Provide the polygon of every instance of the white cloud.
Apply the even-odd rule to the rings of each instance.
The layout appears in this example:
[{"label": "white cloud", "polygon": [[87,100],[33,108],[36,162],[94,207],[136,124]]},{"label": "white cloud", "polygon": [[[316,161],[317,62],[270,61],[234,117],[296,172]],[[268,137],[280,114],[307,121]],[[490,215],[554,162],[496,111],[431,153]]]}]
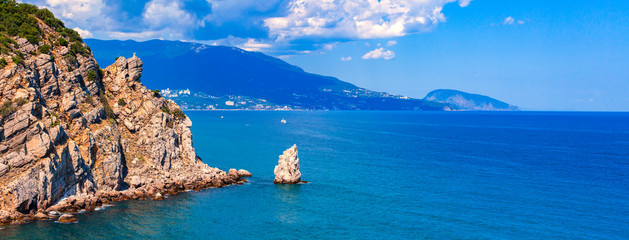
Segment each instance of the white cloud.
[{"label": "white cloud", "polygon": [[365,54],[365,55],[361,58],[366,60],[369,59],[380,59],[389,60],[394,58],[395,57],[395,53],[393,51],[384,49],[385,48],[377,48],[379,49],[375,49]]},{"label": "white cloud", "polygon": [[[445,21],[445,17],[441,12],[444,5],[451,2],[456,2],[456,0],[316,0],[291,0],[288,4],[288,14],[283,17],[275,17],[264,19],[264,25],[270,29],[270,36],[278,40],[291,40],[310,37],[323,38],[364,39],[398,37],[413,33],[428,31],[434,28],[437,24]],[[469,0],[461,0],[458,5],[465,6],[469,5]]]},{"label": "white cloud", "polygon": [[76,27],[72,30],[74,30],[79,33],[79,34],[83,39],[92,38],[93,36],[93,35],[90,31],[81,29],[77,27]]},{"label": "white cloud", "polygon": [[514,18],[510,16],[506,18],[505,18],[503,22],[503,25],[512,25],[517,24],[521,25],[525,23],[525,21],[521,20],[517,20]]},{"label": "white cloud", "polygon": [[[56,16],[64,21],[67,27],[78,28],[84,31],[79,33],[85,38],[95,37],[104,38],[145,40],[155,38],[185,40],[193,30],[197,28],[202,22],[192,13],[183,10],[184,0],[150,0],[145,3],[140,16],[129,16],[125,10],[120,8],[123,4],[119,1],[101,0],[32,0],[33,3],[51,10]],[[142,6],[142,2],[134,3]]]},{"label": "white cloud", "polygon": [[503,21],[503,25],[510,25],[514,24],[515,20],[513,17],[510,16],[504,19],[506,20]]},{"label": "white cloud", "polygon": [[126,40],[131,39],[151,39],[158,38],[165,32],[161,31],[153,31],[131,32],[111,31],[106,33],[109,37],[116,39]]},{"label": "white cloud", "polygon": [[110,17],[111,13],[107,12],[110,8],[106,5],[105,0],[46,0],[44,1],[35,1],[34,3],[40,6],[47,8],[54,13],[56,17],[63,19],[67,27],[75,27],[77,26],[90,31],[105,29],[110,29],[114,26],[118,26],[117,22]]},{"label": "white cloud", "polygon": [[341,60],[344,61],[351,61],[352,59],[352,57],[350,56],[346,57],[341,57]]},{"label": "white cloud", "polygon": [[239,47],[247,51],[261,51],[262,49],[266,49],[274,47],[271,44],[259,42],[254,39],[249,39],[243,44],[239,45]]},{"label": "white cloud", "polygon": [[391,47],[397,45],[397,41],[392,40],[387,42],[387,47]]},{"label": "white cloud", "polygon": [[[429,31],[447,19],[441,11],[446,4],[457,4],[462,7],[468,6],[472,0],[263,0],[202,0],[193,4],[191,0],[150,0],[136,1],[114,0],[31,0],[29,1],[48,8],[65,22],[68,27],[81,29],[84,37],[144,40],[156,38],[197,41],[201,40],[236,46],[253,51],[283,49],[284,53],[299,53],[293,49],[308,49],[314,52],[332,51],[338,43],[348,40],[393,38],[410,34]],[[395,45],[395,41],[381,42],[378,47],[391,47]],[[195,4],[207,4],[208,9],[196,11]],[[204,28],[207,24],[215,27]],[[196,34],[206,30],[211,32]],[[376,46],[375,40],[370,46]],[[292,40],[307,40],[301,42]],[[215,36],[212,31],[217,31]],[[202,39],[193,40],[197,37]]]},{"label": "white cloud", "polygon": [[195,17],[181,8],[184,6],[179,1],[159,0],[152,0],[146,4],[142,15],[144,22],[148,24],[153,30],[163,28],[178,28],[184,30],[180,28],[192,27],[195,23]]},{"label": "white cloud", "polygon": [[472,0],[459,0],[459,6],[462,7],[466,7],[470,5],[468,4],[470,4]]},{"label": "white cloud", "polygon": [[326,51],[330,51],[333,50],[336,45],[336,43],[332,43],[328,44],[324,44],[323,46],[323,49],[328,50]]},{"label": "white cloud", "polygon": [[102,11],[105,7],[105,2],[102,0],[47,0],[46,4],[56,12],[65,18],[71,19],[78,23],[86,23],[95,20],[94,18],[101,17]]}]

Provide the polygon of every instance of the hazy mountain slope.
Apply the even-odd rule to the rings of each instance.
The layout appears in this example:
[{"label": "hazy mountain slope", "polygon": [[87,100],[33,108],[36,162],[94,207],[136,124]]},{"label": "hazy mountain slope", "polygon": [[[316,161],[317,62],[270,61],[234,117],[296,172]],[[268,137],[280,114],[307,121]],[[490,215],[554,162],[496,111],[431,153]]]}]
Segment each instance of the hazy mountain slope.
[{"label": "hazy mountain slope", "polygon": [[[229,95],[264,100],[281,106],[286,105],[293,108],[310,109],[366,109],[389,110],[442,110],[444,105],[366,90],[336,78],[307,73],[300,68],[289,64],[279,59],[256,52],[249,52],[235,47],[214,46],[174,41],[153,40],[144,42],[126,41],[109,41],[90,39],[86,41],[91,47],[98,62],[102,64],[109,64],[118,56],[131,56],[135,51],[150,68],[144,69],[144,75],[147,80],[142,82],[151,89],[188,89],[204,94],[221,97]],[[194,101],[175,98],[174,101]],[[186,103],[178,102],[185,107]]]},{"label": "hazy mountain slope", "polygon": [[444,89],[439,89],[428,93],[424,100],[437,102],[441,103],[450,104],[456,107],[456,109],[463,110],[490,111],[516,111],[521,110],[516,106],[512,105],[487,96],[468,93],[456,90]]}]

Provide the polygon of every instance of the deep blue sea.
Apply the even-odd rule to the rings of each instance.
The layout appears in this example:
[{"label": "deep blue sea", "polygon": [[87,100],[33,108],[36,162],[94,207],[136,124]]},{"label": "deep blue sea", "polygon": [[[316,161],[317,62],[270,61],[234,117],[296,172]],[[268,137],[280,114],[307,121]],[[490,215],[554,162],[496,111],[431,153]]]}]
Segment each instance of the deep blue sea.
[{"label": "deep blue sea", "polygon": [[[245,168],[254,174],[246,185],[184,193],[161,201],[123,201],[105,210],[80,215],[78,224],[59,224],[52,222],[40,222],[23,225],[1,226],[0,238],[43,239],[376,239],[629,239],[629,113],[512,112],[188,112],[193,122],[194,145],[205,162],[220,169]],[[293,144],[298,145],[302,177],[311,183],[298,185],[273,185],[273,170],[279,155]]]}]

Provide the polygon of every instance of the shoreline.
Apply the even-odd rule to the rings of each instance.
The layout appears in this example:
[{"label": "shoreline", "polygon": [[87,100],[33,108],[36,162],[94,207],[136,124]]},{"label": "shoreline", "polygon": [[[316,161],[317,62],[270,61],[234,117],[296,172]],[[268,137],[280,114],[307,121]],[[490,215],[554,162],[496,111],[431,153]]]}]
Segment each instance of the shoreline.
[{"label": "shoreline", "polygon": [[192,191],[200,191],[205,189],[220,188],[232,185],[242,185],[247,182],[246,177],[250,177],[252,174],[239,172],[234,169],[230,169],[228,174],[223,173],[217,176],[206,175],[196,176],[193,178],[182,178],[178,179],[172,178],[167,182],[153,182],[140,187],[130,186],[126,190],[118,191],[98,191],[92,194],[70,196],[62,199],[52,206],[35,213],[25,214],[17,212],[8,213],[0,216],[0,226],[31,223],[37,221],[45,221],[52,220],[57,221],[62,215],[69,214],[73,216],[82,213],[95,211],[108,204],[130,200],[152,200],[159,201],[164,200],[166,195],[177,195],[181,193]]}]

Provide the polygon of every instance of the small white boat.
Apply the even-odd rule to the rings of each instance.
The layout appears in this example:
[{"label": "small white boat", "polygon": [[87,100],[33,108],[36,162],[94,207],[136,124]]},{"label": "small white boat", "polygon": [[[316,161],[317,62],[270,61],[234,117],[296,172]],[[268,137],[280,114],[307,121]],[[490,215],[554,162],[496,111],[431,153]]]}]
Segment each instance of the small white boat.
[{"label": "small white boat", "polygon": [[288,122],[284,119],[282,119],[281,122],[282,123],[284,124]]},{"label": "small white boat", "polygon": [[221,119],[225,118],[223,117],[225,116],[221,116]]}]

